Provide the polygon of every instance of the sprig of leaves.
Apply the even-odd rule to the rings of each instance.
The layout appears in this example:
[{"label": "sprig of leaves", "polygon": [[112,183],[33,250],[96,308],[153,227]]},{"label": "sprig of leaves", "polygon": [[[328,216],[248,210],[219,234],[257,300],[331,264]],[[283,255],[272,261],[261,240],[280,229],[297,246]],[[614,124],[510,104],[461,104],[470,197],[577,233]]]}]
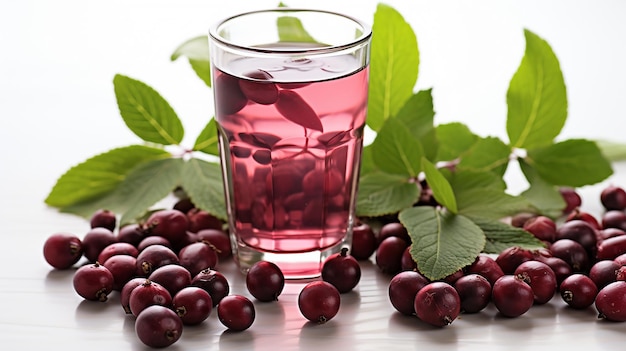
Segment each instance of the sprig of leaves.
[{"label": "sprig of leaves", "polygon": [[[442,278],[471,263],[480,252],[496,253],[513,244],[533,249],[543,245],[527,232],[504,223],[502,219],[520,212],[531,212],[555,216],[561,215],[565,204],[558,190],[562,186],[577,187],[600,182],[612,174],[611,165],[595,142],[579,139],[556,142],[567,116],[567,93],[558,59],[547,42],[529,30],[525,30],[526,50],[518,69],[512,78],[506,95],[508,107],[507,122],[508,142],[492,136],[480,137],[462,123],[435,125],[431,90],[414,91],[418,68],[396,70],[407,65],[407,54],[413,66],[419,64],[417,40],[410,27],[393,8],[380,4],[375,15],[371,70],[370,91],[375,97],[370,99],[368,125],[378,133],[372,144],[365,148],[356,215],[372,217],[395,214],[407,229],[413,241],[411,251],[420,271],[432,279]],[[530,185],[520,196],[508,194],[503,177],[511,162],[519,162]],[[440,207],[418,206],[422,179],[430,189]],[[383,196],[381,189],[403,189],[402,197],[394,191],[392,196]],[[399,209],[399,200],[405,207]]]},{"label": "sprig of leaves", "polygon": [[[419,51],[416,35],[400,13],[388,5],[380,3],[373,17],[368,114],[367,125],[377,133],[373,143],[363,149],[356,215],[365,219],[395,214],[407,229],[413,241],[411,251],[420,271],[433,280],[442,278],[471,263],[481,251],[495,253],[514,245],[535,249],[543,245],[529,233],[506,224],[502,219],[522,211],[528,211],[556,217],[562,215],[564,201],[557,189],[562,186],[578,187],[603,181],[612,173],[610,161],[626,158],[626,146],[613,143],[598,143],[585,139],[557,140],[566,121],[568,104],[565,84],[558,60],[548,43],[533,32],[525,29],[526,51],[506,93],[508,109],[506,120],[507,141],[491,136],[481,138],[460,121],[436,125],[432,89],[414,91],[419,71]],[[123,75],[116,75],[113,82],[120,114],[126,124],[145,144],[116,148],[93,157],[73,167],[60,177],[44,202],[63,211],[87,217],[100,208],[108,208],[124,214],[121,223],[133,221],[178,187],[182,187],[196,205],[222,219],[226,218],[221,174],[218,163],[204,160],[201,155],[218,155],[215,119],[210,119],[190,150],[180,146],[184,133],[182,122],[173,109],[157,91],[142,82]],[[210,88],[211,78],[207,37],[203,35],[184,41],[171,55],[172,62],[185,56],[198,77]],[[528,189],[518,195],[509,194],[503,176],[511,163],[518,163],[529,184]],[[279,38],[286,40],[293,37],[312,39],[299,21],[288,17],[276,22]],[[428,185],[440,207],[418,206],[422,184]],[[174,146],[180,150],[177,154],[164,148]]]}]

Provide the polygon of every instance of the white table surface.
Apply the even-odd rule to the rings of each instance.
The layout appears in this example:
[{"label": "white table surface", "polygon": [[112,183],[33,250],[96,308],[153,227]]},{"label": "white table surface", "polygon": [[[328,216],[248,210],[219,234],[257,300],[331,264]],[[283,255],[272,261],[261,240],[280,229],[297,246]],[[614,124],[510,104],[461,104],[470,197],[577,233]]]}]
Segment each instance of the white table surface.
[{"label": "white table surface", "polygon": [[[169,62],[170,53],[185,40],[204,33],[210,24],[227,15],[244,10],[275,6],[278,1],[72,1],[68,0],[48,1],[25,0],[0,2],[0,146],[1,150],[0,191],[4,200],[0,205],[0,350],[34,349],[101,350],[146,349],[134,335],[133,318],[124,316],[116,293],[104,304],[85,302],[72,290],[72,271],[54,271],[44,260],[42,250],[46,237],[59,230],[84,235],[89,226],[85,220],[46,207],[43,201],[59,176],[68,168],[92,156],[115,147],[138,143],[139,139],[126,129],[116,107],[111,79],[118,72],[149,83],[169,101],[184,122],[187,133],[183,142],[190,146],[211,113],[210,91],[197,79],[185,61]],[[414,1],[388,0],[388,4],[400,10],[416,31],[421,51],[419,89],[434,87],[436,122],[462,121],[478,134],[505,137],[506,88],[524,53],[523,28],[528,28],[550,42],[560,60],[568,89],[569,118],[560,138],[577,137],[625,141],[626,114],[623,104],[626,88],[625,1]],[[479,314],[462,316],[444,329],[431,328],[415,319],[396,314],[387,298],[388,276],[382,275],[372,262],[363,265],[363,278],[354,292],[342,296],[340,313],[326,325],[309,325],[298,312],[296,300],[301,284],[289,284],[277,303],[256,303],[257,319],[250,329],[241,333],[226,333],[214,314],[201,326],[185,328],[181,339],[169,350],[247,350],[308,349],[374,350],[387,349],[514,350],[563,349],[575,346],[590,350],[614,350],[624,345],[626,324],[597,321],[595,310],[572,311],[556,296],[549,304],[532,308],[527,314],[515,319],[501,318],[492,305]],[[315,1],[317,7],[339,11],[371,21],[377,1]],[[626,164],[615,164],[616,174],[601,184],[582,188],[584,210],[600,213],[599,190],[608,183],[626,184]],[[235,272],[232,262],[224,262],[218,267],[229,276],[233,292],[247,294],[241,275]],[[524,185],[514,167],[506,176],[512,191],[523,189]],[[311,5],[310,1],[285,1],[291,7]]]}]

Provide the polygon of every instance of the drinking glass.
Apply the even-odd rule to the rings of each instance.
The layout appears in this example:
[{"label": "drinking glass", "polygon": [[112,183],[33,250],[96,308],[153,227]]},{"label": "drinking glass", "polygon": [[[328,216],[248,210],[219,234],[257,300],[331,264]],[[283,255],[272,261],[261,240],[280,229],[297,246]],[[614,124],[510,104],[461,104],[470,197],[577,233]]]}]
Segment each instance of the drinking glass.
[{"label": "drinking glass", "polygon": [[355,206],[367,105],[369,52],[372,28],[355,18],[328,11],[282,7],[238,14],[219,22],[210,29],[209,35],[214,103],[230,233],[234,258],[241,271],[245,272],[256,262],[262,260],[271,261],[280,267],[286,279],[306,279],[320,276],[323,261],[330,255],[350,246],[355,218]]}]

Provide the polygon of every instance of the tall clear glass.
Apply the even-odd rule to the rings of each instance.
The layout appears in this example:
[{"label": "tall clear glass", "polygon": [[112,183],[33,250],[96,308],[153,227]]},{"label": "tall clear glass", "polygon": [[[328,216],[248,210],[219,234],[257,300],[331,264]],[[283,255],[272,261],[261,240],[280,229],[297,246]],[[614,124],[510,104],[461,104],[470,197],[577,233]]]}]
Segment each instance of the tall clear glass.
[{"label": "tall clear glass", "polygon": [[341,14],[319,10],[278,8],[239,14],[221,21],[210,29],[209,37],[215,110],[230,232],[234,257],[240,269],[244,272],[260,259],[270,261],[280,266],[287,280],[319,277],[324,258],[350,245],[355,217],[355,206],[367,104],[370,27],[359,20]]}]

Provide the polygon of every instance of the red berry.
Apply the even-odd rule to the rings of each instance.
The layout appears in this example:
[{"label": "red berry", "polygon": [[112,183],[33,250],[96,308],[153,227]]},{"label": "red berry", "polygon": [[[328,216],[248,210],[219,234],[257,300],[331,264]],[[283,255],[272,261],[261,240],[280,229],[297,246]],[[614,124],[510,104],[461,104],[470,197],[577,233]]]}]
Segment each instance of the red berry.
[{"label": "red berry", "polygon": [[285,284],[285,278],[280,268],[274,263],[267,261],[258,261],[251,266],[246,275],[246,286],[249,292],[258,300],[264,302],[274,301],[278,300],[278,296],[281,294]]},{"label": "red berry", "polygon": [[73,284],[75,291],[82,297],[87,300],[105,302],[113,289],[114,281],[114,277],[108,269],[98,263],[82,266],[74,273]]},{"label": "red berry", "polygon": [[450,284],[443,282],[432,282],[419,290],[415,297],[414,306],[416,314],[421,320],[435,326],[442,327],[451,324],[457,318],[460,313],[461,305],[461,300],[459,294]]},{"label": "red berry", "polygon": [[135,331],[138,338],[147,346],[155,348],[163,348],[171,345],[180,339],[183,328],[183,324],[181,320],[174,311],[169,308],[162,306],[155,305],[147,307],[135,320]]},{"label": "red berry", "polygon": [[332,284],[322,281],[313,281],[304,286],[298,297],[298,307],[303,316],[310,321],[321,324],[325,323],[335,317],[339,310],[340,306],[340,296],[339,292]]},{"label": "red berry", "polygon": [[111,232],[115,230],[117,221],[115,213],[107,209],[100,209],[95,212],[90,219],[90,224],[91,228],[102,227],[109,229]]},{"label": "red berry", "polygon": [[217,306],[217,312],[219,321],[229,329],[235,331],[242,331],[248,329],[253,323],[255,319],[255,309],[253,303],[247,298],[241,295],[230,295],[223,298]]},{"label": "red berry", "polygon": [[330,283],[337,288],[340,294],[348,292],[358,285],[361,277],[361,269],[357,260],[353,257],[347,254],[348,250],[347,248],[343,248],[340,253],[333,254],[326,259],[323,264],[321,274],[322,280]]},{"label": "red berry", "polygon": [[611,283],[599,290],[595,300],[595,306],[599,314],[598,317],[609,321],[622,322],[626,321],[626,281],[618,281]]},{"label": "red berry", "polygon": [[67,269],[71,267],[80,260],[83,254],[82,243],[78,237],[72,234],[66,233],[57,233],[50,236],[44,243],[43,252],[45,260],[53,267],[57,269]]},{"label": "red berry", "polygon": [[388,292],[389,298],[392,305],[397,311],[405,315],[411,315],[415,314],[415,308],[414,306],[416,293],[425,286],[431,282],[428,279],[420,273],[416,271],[402,271],[394,276],[389,283]]},{"label": "red berry", "polygon": [[495,282],[492,289],[492,301],[500,313],[504,316],[513,318],[520,316],[528,311],[532,306],[534,302],[534,295],[531,286],[525,282],[522,278],[517,275],[504,275]]},{"label": "red berry", "polygon": [[587,276],[583,274],[577,273],[569,276],[562,281],[559,287],[559,291],[562,298],[568,305],[575,309],[583,309],[591,306],[594,302],[598,292],[598,289],[594,282]]},{"label": "red berry", "polygon": [[209,294],[203,289],[196,287],[189,286],[180,290],[173,296],[172,303],[172,308],[181,319],[184,325],[196,325],[201,323],[208,318],[212,310],[213,303]]}]

